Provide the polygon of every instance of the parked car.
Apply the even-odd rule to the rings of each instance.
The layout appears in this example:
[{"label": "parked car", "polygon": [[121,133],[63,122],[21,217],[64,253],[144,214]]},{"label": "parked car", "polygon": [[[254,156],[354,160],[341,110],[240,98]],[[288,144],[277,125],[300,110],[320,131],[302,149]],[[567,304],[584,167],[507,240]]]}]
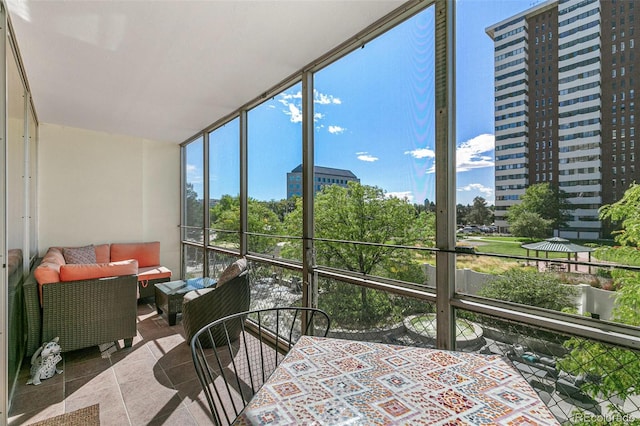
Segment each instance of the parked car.
[{"label": "parked car", "polygon": [[474,225],[475,226],[465,226],[462,228],[457,230],[457,233],[462,234],[478,234],[482,232],[480,228]]}]

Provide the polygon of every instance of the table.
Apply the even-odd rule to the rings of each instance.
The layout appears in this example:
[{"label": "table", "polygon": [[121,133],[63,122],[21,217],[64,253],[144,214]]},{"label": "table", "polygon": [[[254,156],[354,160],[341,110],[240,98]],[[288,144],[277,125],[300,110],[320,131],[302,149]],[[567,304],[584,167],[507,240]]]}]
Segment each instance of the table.
[{"label": "table", "polygon": [[170,326],[175,325],[177,320],[177,314],[182,312],[182,307],[183,297],[187,292],[213,286],[218,282],[214,279],[205,277],[203,278],[190,279],[186,281],[180,280],[173,281],[155,284],[155,301],[158,314],[166,313],[168,322]]},{"label": "table", "polygon": [[321,425],[430,424],[446,425],[450,424],[559,425],[557,420],[529,384],[503,356],[487,355],[317,337],[302,336],[264,385],[245,408],[234,424],[312,424]]}]

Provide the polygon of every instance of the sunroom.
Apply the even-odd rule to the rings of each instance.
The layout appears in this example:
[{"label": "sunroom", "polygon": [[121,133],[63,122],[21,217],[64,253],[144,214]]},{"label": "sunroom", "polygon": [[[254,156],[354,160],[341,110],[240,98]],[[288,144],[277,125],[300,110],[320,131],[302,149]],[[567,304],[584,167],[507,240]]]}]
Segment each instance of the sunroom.
[{"label": "sunroom", "polygon": [[[3,310],[3,423],[25,424],[74,409],[66,394],[51,407],[16,407],[29,361],[24,354],[25,315],[20,287],[47,248],[121,242],[160,241],[162,263],[173,271],[173,279],[214,278],[239,256],[249,261],[252,309],[283,306],[320,307],[332,317],[332,337],[507,356],[561,423],[640,421],[640,329],[632,290],[640,271],[630,257],[604,258],[609,241],[575,241],[595,247],[594,259],[553,257],[563,270],[548,267],[550,259],[530,257],[515,236],[459,235],[458,225],[491,225],[477,221],[460,223],[461,206],[484,202],[493,192],[473,171],[488,171],[493,185],[495,51],[484,29],[511,16],[526,13],[530,2],[496,2],[492,7],[476,1],[391,0],[348,2],[67,2],[7,1],[2,3],[5,94],[2,145],[3,183],[2,216]],[[187,348],[179,332],[156,313],[153,303],[138,303],[138,332],[150,322],[156,328],[110,358],[108,367],[136,355],[136,346],[154,345],[160,355],[157,365],[168,363],[162,338]],[[152,374],[179,401],[142,414],[130,408],[137,403],[120,394],[129,424],[206,424],[206,417],[190,411],[181,392]],[[108,425],[109,405],[100,405],[100,421]],[[70,361],[82,361],[83,352],[62,354]],[[10,271],[10,259],[18,254],[17,266]]]}]

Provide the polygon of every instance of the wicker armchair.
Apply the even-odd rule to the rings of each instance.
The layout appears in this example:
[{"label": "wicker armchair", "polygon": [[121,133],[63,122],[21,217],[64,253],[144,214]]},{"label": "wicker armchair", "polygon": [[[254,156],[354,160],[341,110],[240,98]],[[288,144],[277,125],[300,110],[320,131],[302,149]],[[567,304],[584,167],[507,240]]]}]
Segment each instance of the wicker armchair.
[{"label": "wicker armchair", "polygon": [[[250,304],[250,289],[248,275],[248,271],[244,270],[242,273],[219,287],[198,290],[187,293],[182,308],[182,321],[185,333],[186,343],[190,344],[192,338],[202,327],[216,320],[238,312],[248,311]],[[207,347],[207,342],[203,344]],[[236,331],[239,333],[239,327]]]},{"label": "wicker armchair", "polygon": [[137,301],[136,297],[137,277],[132,275],[77,281],[62,282],[44,285],[42,289],[42,305],[40,305],[38,285],[32,273],[24,284],[25,305],[27,318],[28,335],[26,356],[31,356],[43,342],[59,337],[59,344],[64,352],[124,339],[125,346],[131,346],[133,338],[137,333]]}]

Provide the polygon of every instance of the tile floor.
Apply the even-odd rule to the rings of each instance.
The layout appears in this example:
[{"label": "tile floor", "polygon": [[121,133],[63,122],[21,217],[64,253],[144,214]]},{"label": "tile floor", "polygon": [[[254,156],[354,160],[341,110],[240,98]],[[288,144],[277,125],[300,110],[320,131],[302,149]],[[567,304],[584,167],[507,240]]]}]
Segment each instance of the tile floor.
[{"label": "tile floor", "polygon": [[184,339],[184,333],[179,316],[177,325],[169,327],[165,316],[157,315],[154,304],[138,304],[138,333],[131,348],[122,348],[122,340],[116,352],[103,356],[98,347],[84,349],[63,354],[63,373],[43,381],[40,386],[26,385],[29,375],[29,365],[23,366],[9,413],[9,425],[24,425],[95,404],[100,404],[100,425],[211,425],[208,407],[194,370],[190,350]]}]

